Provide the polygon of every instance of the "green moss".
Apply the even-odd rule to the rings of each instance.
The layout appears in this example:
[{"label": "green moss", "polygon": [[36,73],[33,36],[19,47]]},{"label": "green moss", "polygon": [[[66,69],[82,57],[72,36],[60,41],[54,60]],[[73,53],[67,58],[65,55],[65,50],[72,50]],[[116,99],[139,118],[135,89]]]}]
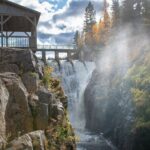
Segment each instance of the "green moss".
[{"label": "green moss", "polygon": [[51,67],[46,66],[44,69],[44,75],[42,79],[42,83],[46,86],[49,87],[51,79],[51,74],[53,70]]},{"label": "green moss", "polygon": [[33,77],[37,77],[37,73],[35,72],[29,72],[29,74]]}]

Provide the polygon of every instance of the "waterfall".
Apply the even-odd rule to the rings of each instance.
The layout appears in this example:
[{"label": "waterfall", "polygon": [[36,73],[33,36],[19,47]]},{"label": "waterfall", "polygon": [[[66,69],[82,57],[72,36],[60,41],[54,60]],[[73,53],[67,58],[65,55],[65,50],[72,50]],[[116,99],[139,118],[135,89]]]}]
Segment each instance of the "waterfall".
[{"label": "waterfall", "polygon": [[73,61],[72,65],[70,62],[65,61],[61,61],[60,69],[57,63],[53,61],[48,64],[54,68],[54,72],[53,75],[60,79],[65,92],[68,97],[68,105],[69,117],[72,124],[73,128],[80,129],[84,129],[85,123],[84,110],[84,106],[83,101],[84,91],[87,85],[95,66],[93,62],[87,62],[83,63],[79,61]]},{"label": "waterfall", "polygon": [[85,126],[85,122],[84,101],[84,92],[91,78],[93,72],[95,68],[95,64],[92,62],[87,62],[83,63],[77,60],[72,63],[65,61],[61,61],[59,66],[56,61],[51,61],[50,60],[49,65],[54,68],[53,76],[55,76],[60,79],[61,83],[68,98],[68,110],[69,118],[73,127],[75,131],[76,136],[79,137],[79,141],[77,144],[77,150],[115,150],[110,141],[105,139],[102,135],[102,133],[92,133],[88,131],[86,131]]}]

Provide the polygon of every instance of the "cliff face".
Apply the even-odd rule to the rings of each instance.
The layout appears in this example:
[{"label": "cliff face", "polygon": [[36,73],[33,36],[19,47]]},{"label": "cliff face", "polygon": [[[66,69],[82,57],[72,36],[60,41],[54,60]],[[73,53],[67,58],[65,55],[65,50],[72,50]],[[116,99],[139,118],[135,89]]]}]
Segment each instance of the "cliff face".
[{"label": "cliff face", "polygon": [[[87,128],[95,132],[102,133],[108,138],[109,138],[116,144],[119,149],[123,150],[123,148],[127,150],[131,149],[130,141],[132,140],[131,132],[130,134],[132,123],[133,125],[134,112],[133,114],[134,107],[131,100],[131,95],[127,85],[122,81],[118,78],[119,79],[114,79],[113,77],[108,79],[108,76],[104,75],[96,70],[93,72],[93,76],[85,92],[85,104],[86,124],[86,128]],[[112,83],[114,82],[118,82],[114,80],[119,80],[117,81],[121,83]]]},{"label": "cliff face", "polygon": [[[105,65],[105,62],[101,64],[97,64],[97,69],[93,73],[92,78],[85,92],[85,97],[84,101],[85,105],[86,123],[87,128],[93,131],[99,132],[103,132],[106,137],[111,139],[116,146],[121,150],[148,150],[150,147],[149,141],[150,137],[150,117],[149,119],[150,112],[149,89],[150,91],[149,82],[149,78],[150,74],[149,70],[150,64],[150,58],[149,45],[143,44],[143,46],[135,48],[131,47],[129,52],[128,50],[127,58],[123,53],[123,49],[121,55],[119,55],[120,63],[116,62],[118,58],[114,51],[109,53],[106,58],[110,58],[111,62],[109,65]],[[103,55],[99,60],[102,60]],[[126,60],[123,59],[126,57]]]},{"label": "cliff face", "polygon": [[73,131],[69,122],[67,118],[66,110],[67,106],[67,99],[63,92],[60,96],[58,88],[60,90],[59,84],[54,79],[53,84],[54,85],[57,83],[55,91],[48,88],[48,85],[45,85],[43,81],[45,75],[43,73],[44,68],[37,62],[36,58],[33,53],[29,50],[13,49],[8,49],[0,49],[0,149],[16,150],[25,149],[31,150],[36,149],[48,150],[57,149],[60,147],[63,149],[75,149],[75,144]]}]

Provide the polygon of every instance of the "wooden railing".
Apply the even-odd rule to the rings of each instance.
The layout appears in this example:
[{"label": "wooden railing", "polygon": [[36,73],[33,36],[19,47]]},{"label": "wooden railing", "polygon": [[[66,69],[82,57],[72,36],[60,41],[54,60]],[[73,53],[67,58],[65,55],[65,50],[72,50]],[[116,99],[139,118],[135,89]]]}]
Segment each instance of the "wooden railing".
[{"label": "wooden railing", "polygon": [[[22,36],[18,37],[20,36],[15,36],[11,37],[6,37],[8,38],[4,37],[3,36],[3,44],[2,46],[0,42],[0,47],[13,47],[11,48],[16,47],[20,48],[18,47],[23,48],[29,48],[29,38],[25,36],[24,37]],[[1,38],[0,36],[0,40],[2,40]]]},{"label": "wooden railing", "polygon": [[42,50],[76,50],[77,49],[76,45],[72,45],[74,44],[70,45],[37,45],[37,49]]}]

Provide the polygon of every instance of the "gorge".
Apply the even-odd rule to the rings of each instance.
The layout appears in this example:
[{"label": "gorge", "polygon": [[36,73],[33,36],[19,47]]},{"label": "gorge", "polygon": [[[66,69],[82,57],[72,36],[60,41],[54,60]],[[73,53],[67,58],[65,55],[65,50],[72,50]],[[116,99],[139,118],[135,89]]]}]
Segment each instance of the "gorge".
[{"label": "gorge", "polygon": [[[149,146],[148,142],[149,136],[149,100],[148,96],[149,82],[149,44],[148,39],[145,33],[137,34],[129,28],[126,28],[125,32],[115,36],[122,41],[111,41],[108,46],[102,49],[100,54],[96,56],[96,62],[86,62],[73,61],[73,63],[61,61],[59,68],[57,63],[52,62],[48,63],[54,68],[54,76],[56,76],[60,79],[65,92],[68,96],[69,102],[68,109],[71,122],[77,136],[80,140],[77,143],[77,149],[96,150],[102,149],[137,150],[148,150]],[[140,40],[140,38],[145,39],[141,42],[135,42]]]},{"label": "gorge", "polygon": [[[150,41],[150,0],[108,0],[94,0],[88,3],[84,0],[43,0],[32,0],[28,2],[25,0],[0,0],[0,150],[150,150]],[[22,6],[23,3],[27,7]],[[35,10],[29,9],[34,8]]]}]

